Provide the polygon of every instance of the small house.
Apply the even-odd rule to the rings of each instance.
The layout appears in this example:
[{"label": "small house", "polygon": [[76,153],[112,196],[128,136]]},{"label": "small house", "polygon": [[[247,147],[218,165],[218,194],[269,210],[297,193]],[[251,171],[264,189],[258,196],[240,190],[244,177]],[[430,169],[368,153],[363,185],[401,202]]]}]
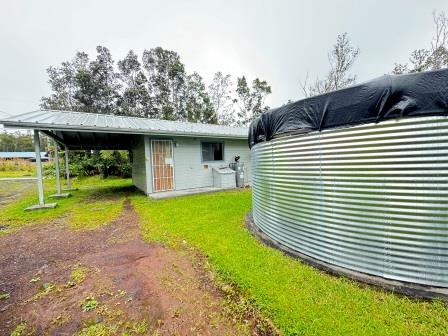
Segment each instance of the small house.
[{"label": "small house", "polygon": [[250,152],[247,142],[247,128],[151,119],[67,111],[39,110],[26,113],[0,121],[6,128],[34,129],[35,146],[39,145],[39,133],[45,134],[54,140],[56,144],[67,151],[72,150],[129,150],[132,162],[132,179],[134,185],[148,195],[165,192],[182,191],[201,191],[214,190],[223,186],[232,187],[232,183],[222,184],[221,178],[219,185],[214,184],[214,171],[235,181],[235,174],[227,169],[237,156],[244,167],[241,175],[246,183],[250,183]]}]

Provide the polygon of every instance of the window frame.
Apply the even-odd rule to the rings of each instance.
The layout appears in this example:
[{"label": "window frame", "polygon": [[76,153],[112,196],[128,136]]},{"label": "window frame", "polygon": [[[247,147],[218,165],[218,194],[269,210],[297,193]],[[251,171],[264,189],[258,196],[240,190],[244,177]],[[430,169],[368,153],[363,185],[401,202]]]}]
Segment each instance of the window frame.
[{"label": "window frame", "polygon": [[[200,147],[201,163],[214,163],[225,162],[225,141],[218,141],[214,140],[212,141],[202,140],[204,141],[200,141]],[[203,153],[203,144],[205,143],[218,143],[222,144],[222,159],[220,160],[204,160]]]}]

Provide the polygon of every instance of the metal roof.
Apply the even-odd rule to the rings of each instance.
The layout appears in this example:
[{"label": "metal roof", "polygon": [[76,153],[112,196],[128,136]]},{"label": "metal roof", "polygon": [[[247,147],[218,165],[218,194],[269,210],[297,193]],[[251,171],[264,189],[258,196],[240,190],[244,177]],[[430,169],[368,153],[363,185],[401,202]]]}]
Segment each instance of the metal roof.
[{"label": "metal roof", "polygon": [[[37,157],[36,156],[35,152],[0,152],[0,159],[10,159],[14,158],[29,159],[34,159]],[[47,158],[47,152],[40,152],[41,158]]]},{"label": "metal roof", "polygon": [[134,134],[174,135],[179,136],[210,137],[245,139],[248,135],[248,128],[186,122],[172,121],[120,116],[79,112],[69,111],[45,110],[37,110],[0,120],[0,124],[10,128],[22,128],[57,131],[92,132],[123,133]]}]

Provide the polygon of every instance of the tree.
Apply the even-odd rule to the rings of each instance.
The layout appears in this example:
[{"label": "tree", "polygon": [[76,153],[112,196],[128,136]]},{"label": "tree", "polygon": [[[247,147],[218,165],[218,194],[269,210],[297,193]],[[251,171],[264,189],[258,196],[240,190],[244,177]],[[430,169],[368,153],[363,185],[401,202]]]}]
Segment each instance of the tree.
[{"label": "tree", "polygon": [[[255,79],[249,87],[244,76],[238,79],[238,87],[234,92],[230,75],[224,75],[220,72],[216,73],[211,84],[207,87],[199,74],[195,72],[191,74],[187,73],[178,53],[158,47],[144,51],[141,60],[135,52],[130,50],[126,56],[115,65],[111,52],[105,46],[97,46],[95,60],[90,60],[87,53],[78,52],[72,60],[63,62],[58,66],[50,66],[47,71],[52,92],[49,96],[41,98],[41,107],[45,109],[70,110],[94,113],[103,113],[161,119],[232,125],[239,124],[244,125],[267,109],[264,103],[265,97],[272,92],[266,81]],[[238,116],[236,116],[235,106],[239,107]]]},{"label": "tree", "polygon": [[119,113],[123,115],[142,117],[152,117],[151,99],[147,90],[147,79],[141,68],[141,64],[138,60],[138,57],[133,50],[130,50],[125,58],[117,63],[120,72],[119,75],[124,87],[119,102]]},{"label": "tree", "polygon": [[392,71],[393,74],[412,73],[420,72],[430,70],[436,70],[448,67],[448,18],[444,12],[437,13],[435,10],[432,15],[435,28],[434,36],[431,42],[431,46],[427,49],[423,48],[414,50],[409,57],[409,62],[402,64],[396,62]]},{"label": "tree", "polygon": [[171,120],[184,120],[186,117],[185,110],[181,98],[184,94],[186,75],[184,64],[180,61],[180,57],[176,52],[157,47],[143,52],[143,67],[146,71],[146,76],[148,80],[148,90],[154,102],[152,114],[157,118]]},{"label": "tree", "polygon": [[320,79],[317,77],[314,83],[308,84],[308,75],[303,83],[300,83],[303,94],[308,97],[344,88],[354,84],[356,81],[356,76],[349,73],[359,54],[360,49],[356,47],[353,47],[347,33],[344,33],[337,36],[337,40],[333,47],[332,51],[328,55],[328,60],[330,65],[330,69],[327,75],[324,79]]},{"label": "tree", "polygon": [[69,110],[100,113],[115,113],[119,94],[119,88],[118,77],[114,68],[114,62],[110,52],[106,47],[98,46],[96,59],[90,62],[87,54],[83,52],[78,52],[72,61],[64,62],[58,67],[54,67],[50,66],[47,70],[49,77],[49,83],[53,92],[49,97],[42,97],[41,102],[41,107],[47,109]]},{"label": "tree", "polygon": [[218,123],[224,125],[232,125],[235,123],[234,108],[234,101],[232,97],[232,88],[233,84],[231,80],[231,76],[229,74],[225,75],[221,72],[216,72],[213,78],[212,82],[208,87],[208,91],[211,103],[214,109],[216,117]]},{"label": "tree", "polygon": [[95,104],[96,100],[98,99],[99,91],[98,87],[96,86],[89,68],[84,69],[80,69],[76,74],[74,78],[76,90],[73,96],[77,103],[77,106],[79,106],[79,111],[94,113],[99,113],[102,111],[97,111]]},{"label": "tree", "polygon": [[239,108],[237,115],[237,124],[244,126],[249,124],[254,119],[270,108],[264,105],[266,96],[272,92],[271,88],[265,80],[261,80],[257,78],[252,82],[252,86],[250,88],[244,75],[243,77],[237,79],[237,87],[236,89],[237,97],[235,101]]},{"label": "tree", "polygon": [[184,102],[185,102],[186,120],[192,122],[209,123],[216,124],[217,120],[215,112],[209,96],[205,88],[202,78],[198,73],[195,72],[191,75],[187,76],[186,82]]},{"label": "tree", "polygon": [[[0,133],[0,151],[5,152],[11,151],[16,152],[28,151],[29,152],[34,151],[33,136],[31,135],[31,131],[24,132],[22,131],[17,131],[13,132],[9,131],[4,131]],[[48,144],[46,142],[46,137],[43,137],[41,144],[41,150],[44,150]]]},{"label": "tree", "polygon": [[96,113],[105,113],[112,114],[116,112],[116,108],[119,97],[119,91],[120,85],[118,81],[119,75],[115,72],[114,63],[112,56],[108,48],[101,46],[97,46],[97,58],[89,64],[90,76],[90,80],[92,83],[93,90],[91,91],[94,95],[93,108]]},{"label": "tree", "polygon": [[62,62],[60,67],[50,66],[47,70],[49,78],[49,83],[53,93],[48,97],[42,97],[41,102],[41,108],[47,109],[68,110],[78,111],[83,109],[75,98],[75,94],[77,90],[76,75],[81,71],[87,71],[87,68],[89,61],[88,55],[83,52],[77,52],[74,59],[66,62]]}]

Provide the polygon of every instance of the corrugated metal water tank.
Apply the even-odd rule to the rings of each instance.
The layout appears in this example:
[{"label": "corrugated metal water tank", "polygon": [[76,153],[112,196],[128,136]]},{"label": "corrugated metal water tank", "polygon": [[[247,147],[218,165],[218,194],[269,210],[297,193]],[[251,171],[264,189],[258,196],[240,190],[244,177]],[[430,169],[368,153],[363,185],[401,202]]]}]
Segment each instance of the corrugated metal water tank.
[{"label": "corrugated metal water tank", "polygon": [[448,287],[448,117],[416,117],[303,134],[289,134],[269,141],[256,144],[251,150],[253,170],[253,213],[255,224],[274,240],[283,244],[289,248],[321,261],[348,269],[395,280],[427,285]]}]

